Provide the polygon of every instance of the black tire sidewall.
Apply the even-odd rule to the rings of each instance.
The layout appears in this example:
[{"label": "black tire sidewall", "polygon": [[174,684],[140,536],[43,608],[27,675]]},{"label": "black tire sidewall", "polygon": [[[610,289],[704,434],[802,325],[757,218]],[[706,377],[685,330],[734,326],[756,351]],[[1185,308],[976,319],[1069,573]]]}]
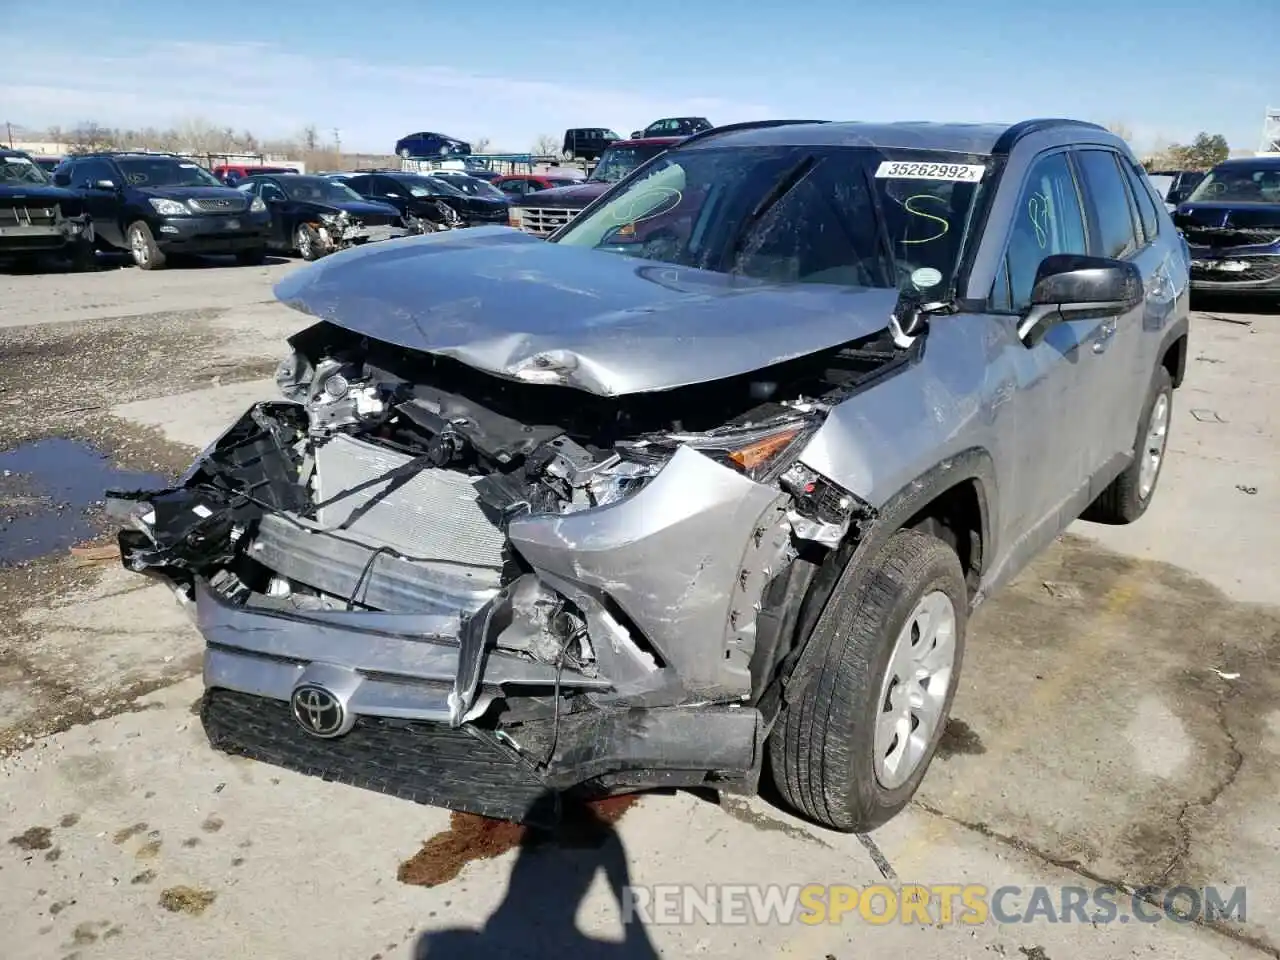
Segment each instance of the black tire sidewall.
[{"label": "black tire sidewall", "polygon": [[[967,592],[958,559],[946,544],[937,539],[940,550],[933,552],[924,577],[912,585],[901,583],[890,609],[879,611],[879,642],[873,650],[866,650],[858,636],[851,637],[847,654],[853,657],[859,676],[856,681],[861,688],[856,697],[859,709],[850,734],[850,795],[848,809],[861,812],[865,819],[876,824],[885,822],[908,803],[926,774],[944,730],[958,685],[967,631]],[[897,638],[919,600],[936,589],[945,593],[951,601],[956,619],[955,656],[951,679],[937,727],[934,731],[925,754],[912,774],[902,785],[891,789],[882,786],[875,775],[874,748],[875,728],[880,712],[879,694]]]}]

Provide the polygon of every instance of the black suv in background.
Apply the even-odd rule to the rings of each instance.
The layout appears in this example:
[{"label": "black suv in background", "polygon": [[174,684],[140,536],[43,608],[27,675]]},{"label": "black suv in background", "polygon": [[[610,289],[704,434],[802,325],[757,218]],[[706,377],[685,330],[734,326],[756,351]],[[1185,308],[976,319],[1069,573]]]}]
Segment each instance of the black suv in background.
[{"label": "black suv in background", "polygon": [[79,196],[90,214],[99,248],[129,249],[136,265],[145,270],[162,268],[171,254],[235,254],[241,264],[261,264],[266,254],[271,219],[263,202],[224,185],[199,165],[178,155],[114,152],[70,157],[55,169],[54,182]]},{"label": "black suv in background", "polygon": [[94,264],[93,227],[80,198],[71,192],[54,186],[47,174],[31,156],[21,151],[0,149],[0,257],[13,258],[19,261],[33,261],[42,254],[67,255],[76,270],[90,269]]},{"label": "black suv in background", "polygon": [[609,145],[621,139],[617,133],[608,128],[572,128],[565,131],[562,151],[565,156],[576,159],[591,160],[597,159]]}]

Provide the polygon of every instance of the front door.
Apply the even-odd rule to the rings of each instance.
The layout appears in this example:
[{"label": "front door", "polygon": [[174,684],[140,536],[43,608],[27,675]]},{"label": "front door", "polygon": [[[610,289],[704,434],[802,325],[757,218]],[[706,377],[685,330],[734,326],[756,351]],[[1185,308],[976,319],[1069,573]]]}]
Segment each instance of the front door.
[{"label": "front door", "polygon": [[[124,183],[121,174],[106,160],[92,159],[76,163],[71,173],[72,179],[71,187],[81,196],[94,223],[95,234],[102,240],[114,247],[123,248],[127,245],[123,231],[122,216]],[[104,181],[111,181],[114,186],[111,190],[97,186]]]},{"label": "front door", "polygon": [[1087,254],[1088,242],[1078,184],[1065,151],[1042,154],[1033,163],[1022,184],[1008,238],[1004,261],[993,290],[993,305],[1006,323],[1004,355],[1010,360],[1011,382],[1001,388],[1011,394],[1014,427],[1010,451],[1012,459],[999,479],[1013,529],[1027,533],[1027,541],[1018,548],[1033,553],[1046,544],[1086,506],[1095,447],[1094,432],[1099,414],[1093,396],[1097,387],[1092,346],[1102,320],[1062,321],[1051,326],[1042,340],[1029,348],[1016,338],[1017,321],[1029,307],[1037,271],[1045,257],[1060,253]]}]

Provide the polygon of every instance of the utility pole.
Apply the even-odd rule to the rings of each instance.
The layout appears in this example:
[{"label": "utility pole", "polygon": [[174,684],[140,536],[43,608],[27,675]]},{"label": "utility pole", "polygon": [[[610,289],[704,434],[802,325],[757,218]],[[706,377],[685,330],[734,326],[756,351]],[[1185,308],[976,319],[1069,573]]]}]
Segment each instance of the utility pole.
[{"label": "utility pole", "polygon": [[12,148],[13,146],[13,140],[12,127],[11,122],[6,121],[7,141],[9,147]]},{"label": "utility pole", "polygon": [[341,167],[341,145],[340,130],[337,128],[333,128],[333,135],[335,147],[335,157],[337,165]]}]

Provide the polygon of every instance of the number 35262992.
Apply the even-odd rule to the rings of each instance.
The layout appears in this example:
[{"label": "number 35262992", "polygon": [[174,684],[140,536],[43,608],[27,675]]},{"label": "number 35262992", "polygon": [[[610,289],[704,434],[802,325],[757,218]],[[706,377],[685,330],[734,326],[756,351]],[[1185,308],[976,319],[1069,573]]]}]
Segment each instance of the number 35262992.
[{"label": "number 35262992", "polygon": [[883,161],[876,170],[876,178],[892,178],[942,180],[968,182],[979,182],[985,172],[985,166],[980,164],[956,164],[928,162]]}]

